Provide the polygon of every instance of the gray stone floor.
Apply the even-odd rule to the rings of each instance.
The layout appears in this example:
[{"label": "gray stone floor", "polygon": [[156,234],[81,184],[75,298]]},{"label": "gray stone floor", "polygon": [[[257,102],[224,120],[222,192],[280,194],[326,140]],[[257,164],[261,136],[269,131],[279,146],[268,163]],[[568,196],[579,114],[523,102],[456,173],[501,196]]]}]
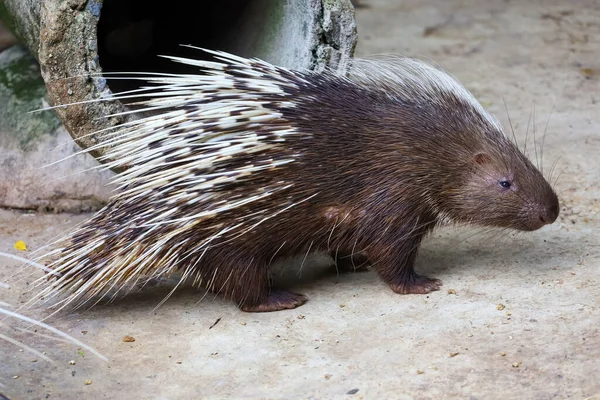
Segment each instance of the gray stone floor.
[{"label": "gray stone floor", "polygon": [[[535,107],[538,140],[545,131],[544,158],[545,172],[560,157],[556,170],[562,173],[555,184],[562,200],[561,217],[555,224],[530,234],[486,233],[470,228],[440,230],[424,243],[417,269],[444,280],[443,290],[424,296],[399,296],[391,292],[372,272],[336,276],[318,271],[303,276],[296,288],[309,296],[311,301],[296,310],[264,314],[245,314],[221,299],[205,298],[198,306],[199,293],[185,289],[154,311],[166,290],[159,288],[81,313],[57,315],[48,321],[98,349],[109,358],[108,364],[71,345],[21,336],[56,360],[53,365],[1,343],[0,390],[16,399],[147,399],[239,398],[490,399],[600,399],[600,284],[598,175],[600,171],[598,102],[600,94],[600,4],[596,1],[479,1],[363,0],[357,15],[360,37],[357,54],[400,53],[432,59],[457,77],[508,127],[504,98],[518,139],[524,140],[528,118]],[[11,251],[15,240],[23,239],[33,251],[86,215],[27,215],[3,210],[0,214],[0,251]],[[33,276],[13,283],[6,300],[16,303],[27,298],[21,294]],[[17,273],[18,263],[0,262],[0,279]],[[122,342],[125,335],[133,336],[136,342]],[[44,316],[44,311],[32,310],[33,315]]]}]

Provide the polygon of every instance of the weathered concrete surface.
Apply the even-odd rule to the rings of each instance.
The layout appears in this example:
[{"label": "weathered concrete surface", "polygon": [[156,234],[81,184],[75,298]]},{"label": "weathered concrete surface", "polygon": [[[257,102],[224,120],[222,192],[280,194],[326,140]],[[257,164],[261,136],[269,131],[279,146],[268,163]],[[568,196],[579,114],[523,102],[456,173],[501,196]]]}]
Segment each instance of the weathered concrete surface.
[{"label": "weathered concrete surface", "polygon": [[[202,294],[184,290],[154,312],[153,308],[167,292],[163,288],[153,289],[114,304],[71,315],[60,314],[49,321],[99,349],[111,359],[108,365],[68,345],[17,335],[54,357],[56,365],[44,363],[1,343],[0,377],[5,393],[16,398],[116,398],[139,399],[239,398],[492,399],[596,399],[600,393],[600,308],[599,205],[598,106],[600,11],[592,0],[569,3],[556,0],[534,2],[383,0],[364,0],[356,15],[362,39],[357,50],[360,54],[395,52],[432,58],[459,78],[506,124],[505,98],[518,139],[523,140],[529,115],[535,102],[538,140],[554,105],[544,143],[545,172],[564,153],[554,172],[563,205],[558,223],[531,234],[482,233],[478,229],[441,230],[424,243],[417,269],[443,279],[443,290],[427,296],[401,296],[393,294],[372,272],[308,279],[306,271],[296,289],[308,295],[311,301],[299,309],[269,314],[241,314],[232,304],[208,297],[198,304]],[[11,251],[14,241],[24,239],[34,251],[59,232],[84,218],[1,212],[0,217],[0,251]],[[18,303],[29,278],[15,282],[5,301]],[[17,271],[15,263],[3,262],[0,269],[5,277]],[[124,335],[134,336],[135,343],[122,342]]]},{"label": "weathered concrete surface", "polygon": [[356,45],[357,35],[353,8],[350,0],[309,0],[305,1],[289,0],[275,2],[268,0],[257,0],[249,3],[238,26],[232,28],[226,43],[229,51],[248,57],[258,57],[281,66],[298,69],[310,68],[319,70],[327,66],[335,70],[345,70],[348,57],[352,55]]},{"label": "weathered concrete surface", "polygon": [[110,196],[110,188],[107,184],[113,173],[106,171],[88,170],[98,166],[98,162],[88,154],[82,154],[61,162],[54,166],[45,168],[45,166],[70,156],[80,151],[56,116],[52,111],[29,113],[44,107],[43,101],[46,91],[36,62],[21,46],[14,46],[0,54],[0,207],[35,209],[58,211],[87,211],[98,208]]}]

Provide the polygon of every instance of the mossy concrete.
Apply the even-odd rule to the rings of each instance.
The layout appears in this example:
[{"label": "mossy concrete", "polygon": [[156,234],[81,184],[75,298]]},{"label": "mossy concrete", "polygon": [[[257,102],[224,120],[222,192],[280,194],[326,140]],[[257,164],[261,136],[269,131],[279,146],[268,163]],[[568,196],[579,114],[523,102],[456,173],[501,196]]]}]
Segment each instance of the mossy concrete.
[{"label": "mossy concrete", "polygon": [[53,111],[31,112],[41,108],[43,99],[46,93],[45,85],[41,77],[39,67],[35,61],[24,48],[17,46],[0,54],[0,105],[0,132],[5,132],[0,138],[0,146],[9,149],[12,144],[17,144],[19,149],[25,152],[29,151],[36,147],[40,138],[55,130],[61,124]]},{"label": "mossy concrete", "polygon": [[86,154],[68,159],[50,168],[44,166],[71,156],[80,150],[71,139],[54,112],[50,110],[38,111],[45,106],[46,88],[41,77],[38,64],[26,49],[20,46],[14,46],[0,53],[0,207],[33,209],[57,211],[79,211],[97,209],[108,199],[110,191],[106,185],[112,173],[86,170],[99,165],[92,157]]}]

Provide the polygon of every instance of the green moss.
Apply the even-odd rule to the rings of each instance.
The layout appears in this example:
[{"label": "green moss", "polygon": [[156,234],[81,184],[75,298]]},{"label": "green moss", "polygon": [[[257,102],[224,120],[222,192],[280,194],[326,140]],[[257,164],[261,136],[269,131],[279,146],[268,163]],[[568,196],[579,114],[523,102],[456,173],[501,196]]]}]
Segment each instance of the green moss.
[{"label": "green moss", "polygon": [[38,99],[46,94],[43,80],[38,67],[32,57],[23,56],[15,59],[3,65],[0,65],[0,85],[12,92],[16,99],[22,101],[30,101],[34,99]]},{"label": "green moss", "polygon": [[17,146],[24,151],[32,150],[41,137],[51,133],[59,126],[60,122],[53,111],[48,111],[29,113],[43,107],[42,100],[46,94],[45,86],[36,61],[23,48],[16,46],[7,50],[0,55],[0,105],[0,147],[13,147]]},{"label": "green moss", "polygon": [[0,0],[0,18],[11,31],[14,31],[15,25],[14,21],[6,6],[2,0]]}]

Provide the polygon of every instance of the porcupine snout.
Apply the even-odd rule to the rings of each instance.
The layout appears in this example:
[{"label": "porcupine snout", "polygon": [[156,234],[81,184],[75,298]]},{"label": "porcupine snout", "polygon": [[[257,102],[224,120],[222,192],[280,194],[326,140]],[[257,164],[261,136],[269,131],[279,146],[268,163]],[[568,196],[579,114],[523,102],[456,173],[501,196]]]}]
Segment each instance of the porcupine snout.
[{"label": "porcupine snout", "polygon": [[529,207],[529,229],[525,230],[536,230],[550,224],[554,223],[558,217],[559,213],[559,201],[557,196],[552,190],[548,190],[548,192],[543,194],[539,200]]},{"label": "porcupine snout", "polygon": [[558,200],[555,195],[555,197],[550,205],[540,210],[539,215],[539,219],[544,225],[551,224],[556,221],[559,214],[559,204]]}]

